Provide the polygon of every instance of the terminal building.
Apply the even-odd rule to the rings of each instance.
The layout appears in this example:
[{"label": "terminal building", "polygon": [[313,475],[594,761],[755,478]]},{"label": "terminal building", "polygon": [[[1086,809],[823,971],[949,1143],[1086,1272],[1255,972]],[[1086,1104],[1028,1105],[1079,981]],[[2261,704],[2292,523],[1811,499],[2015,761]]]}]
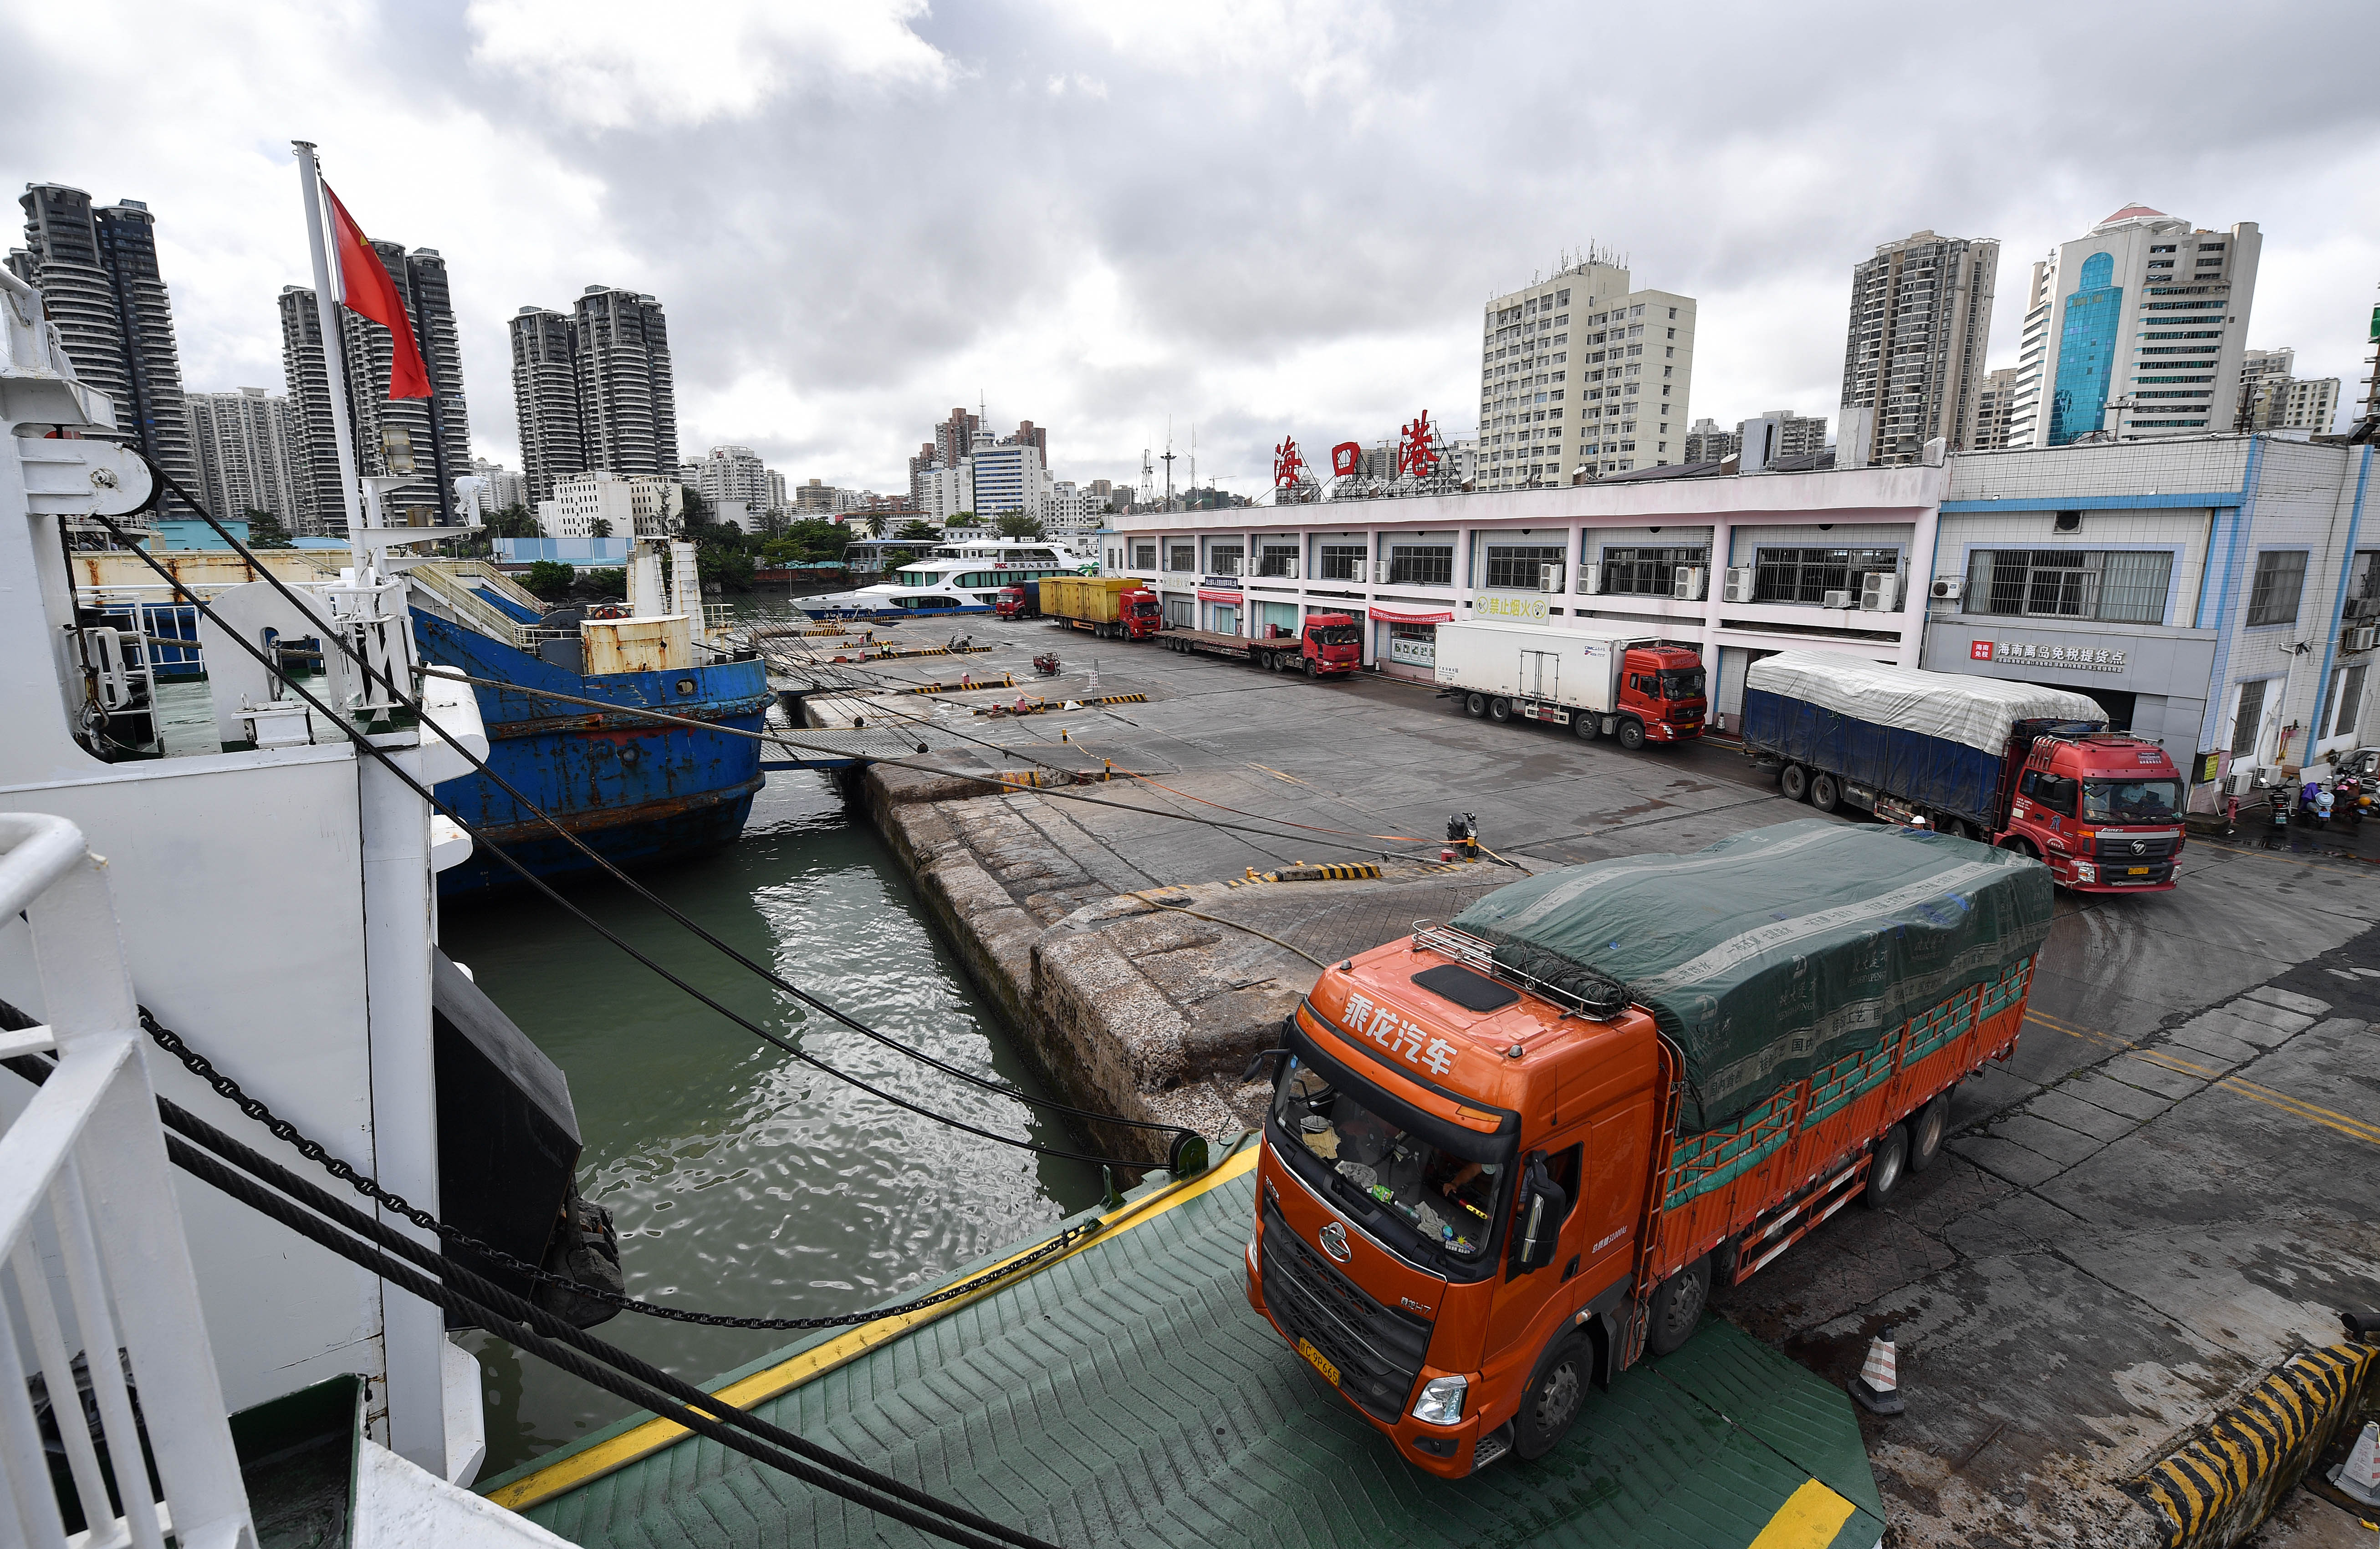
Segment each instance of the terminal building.
[{"label": "terminal building", "polygon": [[1121,513],[1099,539],[1106,570],[1138,576],[1159,594],[1168,625],[1246,635],[1294,631],[1308,614],[1350,613],[1365,623],[1366,667],[1420,682],[1434,678],[1436,626],[1454,619],[1494,618],[1562,629],[1583,620],[1643,625],[1648,635],[1697,647],[1713,674],[1714,730],[1735,729],[1748,664],[1780,648],[1832,648],[1884,661],[2077,689],[2100,701],[2114,725],[2156,742],[2198,782],[2204,806],[2240,771],[2275,771],[2379,740],[2367,702],[2380,627],[2380,525],[2363,526],[2373,450],[2289,436],[2225,434],[1943,456],[1889,468],[1681,466],[1557,488],[1217,510]]}]

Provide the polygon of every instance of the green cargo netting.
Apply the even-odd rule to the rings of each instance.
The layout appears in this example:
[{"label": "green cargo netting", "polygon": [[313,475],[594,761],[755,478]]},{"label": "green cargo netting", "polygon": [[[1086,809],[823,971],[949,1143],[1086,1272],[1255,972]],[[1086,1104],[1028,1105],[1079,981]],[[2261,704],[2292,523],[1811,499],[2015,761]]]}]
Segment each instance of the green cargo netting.
[{"label": "green cargo netting", "polygon": [[1506,887],[1471,904],[1451,924],[1494,945],[1498,962],[1600,1001],[1618,980],[1684,1053],[1688,1088],[1679,1128],[1689,1134],[1730,1122],[1777,1088],[1834,1060],[1961,988],[1998,979],[2006,966],[2035,954],[2050,929],[2053,892],[2049,870],[2036,861],[1941,834],[1810,818],[1737,835],[1692,854],[1649,854],[1561,869]]}]

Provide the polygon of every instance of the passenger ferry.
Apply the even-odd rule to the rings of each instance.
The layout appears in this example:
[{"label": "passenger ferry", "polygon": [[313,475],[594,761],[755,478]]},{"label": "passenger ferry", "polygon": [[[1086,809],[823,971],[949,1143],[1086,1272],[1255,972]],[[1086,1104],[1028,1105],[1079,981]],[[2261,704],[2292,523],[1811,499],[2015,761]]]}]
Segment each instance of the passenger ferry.
[{"label": "passenger ferry", "polygon": [[1054,575],[1095,573],[1097,565],[1068,555],[1059,544],[1042,540],[1003,539],[934,546],[924,557],[898,570],[890,580],[862,588],[805,599],[801,605],[809,616],[826,620],[894,618],[943,613],[990,612],[1000,588]]}]

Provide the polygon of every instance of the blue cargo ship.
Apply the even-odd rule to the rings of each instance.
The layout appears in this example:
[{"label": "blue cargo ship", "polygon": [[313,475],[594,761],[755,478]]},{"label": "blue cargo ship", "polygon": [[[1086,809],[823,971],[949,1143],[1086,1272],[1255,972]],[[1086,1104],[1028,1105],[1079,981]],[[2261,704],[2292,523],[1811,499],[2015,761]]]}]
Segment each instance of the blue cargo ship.
[{"label": "blue cargo ship", "polygon": [[[473,688],[489,739],[488,765],[521,793],[605,858],[625,868],[687,857],[734,841],[763,781],[758,741],[727,731],[759,732],[770,697],[763,663],[751,655],[672,669],[588,674],[567,664],[577,649],[558,650],[559,663],[418,604],[412,609],[417,646],[424,661],[507,685]],[[594,865],[486,775],[471,774],[435,787],[462,817],[541,877],[561,877],[591,872]],[[491,854],[478,853],[438,877],[442,899],[518,884],[517,874]],[[707,722],[722,730],[698,730],[550,698],[552,692]],[[497,588],[474,586],[471,593],[514,623],[534,625],[537,616]]]}]

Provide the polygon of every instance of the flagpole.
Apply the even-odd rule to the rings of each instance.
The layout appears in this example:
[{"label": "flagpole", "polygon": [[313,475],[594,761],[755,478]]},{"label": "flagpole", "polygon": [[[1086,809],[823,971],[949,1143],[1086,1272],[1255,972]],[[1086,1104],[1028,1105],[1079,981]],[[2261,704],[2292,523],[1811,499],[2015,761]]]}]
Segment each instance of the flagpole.
[{"label": "flagpole", "polygon": [[354,568],[358,581],[372,561],[365,533],[367,523],[346,396],[347,374],[342,326],[332,288],[331,265],[323,219],[320,173],[313,142],[292,141],[300,173],[327,379],[327,388]]}]

